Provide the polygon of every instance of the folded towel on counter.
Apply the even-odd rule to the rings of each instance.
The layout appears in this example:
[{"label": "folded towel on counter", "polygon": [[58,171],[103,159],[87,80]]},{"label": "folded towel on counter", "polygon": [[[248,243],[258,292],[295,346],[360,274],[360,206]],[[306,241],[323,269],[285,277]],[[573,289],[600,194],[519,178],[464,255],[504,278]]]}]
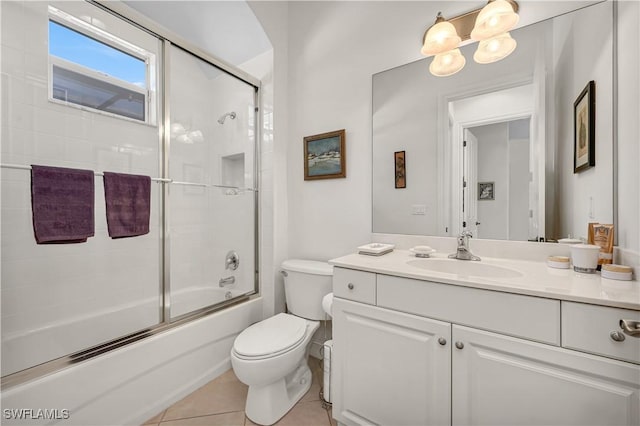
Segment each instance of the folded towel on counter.
[{"label": "folded towel on counter", "polygon": [[86,242],[87,238],[94,236],[95,231],[94,212],[94,172],[90,170],[84,170],[55,167],[32,165],[31,177],[32,213],[35,238],[38,244],[51,243],[71,243]]},{"label": "folded towel on counter", "polygon": [[104,183],[107,223],[109,236],[113,238],[132,237],[149,233],[151,180],[149,176],[134,175],[109,172],[104,172]]}]

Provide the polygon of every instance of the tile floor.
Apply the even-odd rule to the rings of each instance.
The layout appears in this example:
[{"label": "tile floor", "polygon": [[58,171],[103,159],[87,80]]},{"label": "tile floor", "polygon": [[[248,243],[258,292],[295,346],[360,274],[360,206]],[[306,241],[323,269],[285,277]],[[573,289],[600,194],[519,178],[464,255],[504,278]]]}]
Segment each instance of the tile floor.
[{"label": "tile floor", "polygon": [[[236,426],[255,425],[252,421],[247,418],[244,411],[248,387],[238,380],[231,369],[147,421],[143,425],[166,426],[199,426],[212,425]],[[320,360],[309,356],[309,365],[313,374],[313,379],[311,387],[307,394],[275,425],[282,426],[335,426],[338,424],[331,418],[331,410],[326,410],[323,406],[319,396],[322,373]]]}]

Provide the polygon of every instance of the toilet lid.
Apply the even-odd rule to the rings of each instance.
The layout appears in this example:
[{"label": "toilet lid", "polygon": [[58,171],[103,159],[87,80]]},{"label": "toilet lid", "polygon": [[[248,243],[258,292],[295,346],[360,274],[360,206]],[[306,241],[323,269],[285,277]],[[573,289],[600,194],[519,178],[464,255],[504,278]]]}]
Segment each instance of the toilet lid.
[{"label": "toilet lid", "polygon": [[305,336],[307,321],[301,318],[288,314],[282,313],[252,325],[243,331],[236,339],[234,343],[234,351],[241,356],[250,357],[258,357],[282,352],[297,345]]}]

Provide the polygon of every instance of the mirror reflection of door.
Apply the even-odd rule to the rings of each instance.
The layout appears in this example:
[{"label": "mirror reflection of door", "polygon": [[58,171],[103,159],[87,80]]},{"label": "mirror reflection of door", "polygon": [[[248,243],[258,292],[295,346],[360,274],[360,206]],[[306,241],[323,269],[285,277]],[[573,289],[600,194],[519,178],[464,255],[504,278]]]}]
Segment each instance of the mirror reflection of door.
[{"label": "mirror reflection of door", "polygon": [[[533,175],[533,165],[531,159],[530,118],[525,118],[473,127],[465,129],[466,146],[464,150],[465,165],[464,171],[467,184],[464,192],[466,229],[471,230],[477,238],[517,240],[524,241],[537,237],[529,235],[532,224],[532,211],[537,206],[530,206],[530,186]],[[493,188],[492,196],[484,196],[476,191],[479,183]]]},{"label": "mirror reflection of door", "polygon": [[477,186],[478,178],[477,137],[468,129],[464,129],[463,136],[463,163],[464,176],[463,183],[463,229],[471,232],[474,237],[478,237],[478,226],[480,223],[478,220]]}]

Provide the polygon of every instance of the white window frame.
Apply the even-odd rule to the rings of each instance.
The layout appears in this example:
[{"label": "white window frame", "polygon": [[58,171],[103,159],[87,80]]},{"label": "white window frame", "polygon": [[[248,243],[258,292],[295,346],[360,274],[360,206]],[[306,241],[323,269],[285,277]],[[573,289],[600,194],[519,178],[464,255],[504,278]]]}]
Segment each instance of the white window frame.
[{"label": "white window frame", "polygon": [[[117,118],[133,122],[157,126],[157,86],[156,82],[157,62],[157,55],[150,52],[95,26],[88,22],[67,13],[49,4],[49,20],[73,30],[83,35],[141,60],[145,63],[145,88],[109,75],[103,72],[89,68],[53,55],[49,54],[48,98],[50,102]],[[70,71],[142,94],[145,100],[145,119],[141,120],[75,103],[53,98],[53,65]]]}]

